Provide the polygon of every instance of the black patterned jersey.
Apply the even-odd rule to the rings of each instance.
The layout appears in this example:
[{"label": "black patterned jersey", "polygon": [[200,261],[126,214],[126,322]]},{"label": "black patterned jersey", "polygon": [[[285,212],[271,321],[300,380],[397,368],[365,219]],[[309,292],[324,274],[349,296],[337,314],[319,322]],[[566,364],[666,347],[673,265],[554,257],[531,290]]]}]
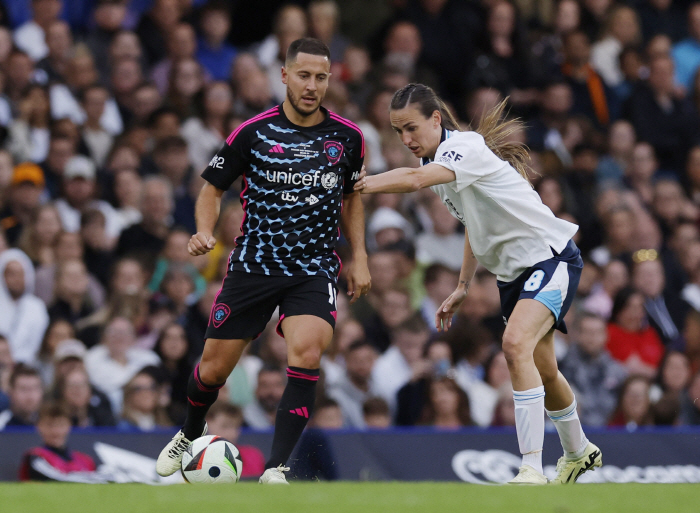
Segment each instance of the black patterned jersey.
[{"label": "black patterned jersey", "polygon": [[227,190],[236,178],[243,176],[243,190],[240,197],[245,214],[241,227],[242,235],[236,239],[236,247],[229,257],[229,270],[279,276],[324,275],[335,281],[340,269],[340,260],[334,250],[338,239],[343,195],[352,193],[364,160],[364,138],[357,125],[322,107],[326,119],[315,126],[303,127],[291,123],[279,105],[243,123],[233,132],[202,174],[203,178],[218,189]]}]

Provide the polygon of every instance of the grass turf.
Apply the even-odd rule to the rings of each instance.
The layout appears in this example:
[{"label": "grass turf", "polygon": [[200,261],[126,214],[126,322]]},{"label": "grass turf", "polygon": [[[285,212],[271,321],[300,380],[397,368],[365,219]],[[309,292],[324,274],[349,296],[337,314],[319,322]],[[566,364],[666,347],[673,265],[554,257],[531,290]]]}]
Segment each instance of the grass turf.
[{"label": "grass turf", "polygon": [[650,512],[697,513],[700,509],[700,485],[620,484],[583,484],[570,487],[528,487],[484,486],[455,483],[345,483],[294,483],[289,487],[265,487],[252,483],[232,485],[198,485],[152,486],[134,484],[106,485],[0,483],[0,512],[5,513],[68,513],[91,512],[99,513],[214,512],[222,511],[263,513],[270,512],[297,513],[322,512],[343,513],[442,512],[587,513],[643,513]]}]

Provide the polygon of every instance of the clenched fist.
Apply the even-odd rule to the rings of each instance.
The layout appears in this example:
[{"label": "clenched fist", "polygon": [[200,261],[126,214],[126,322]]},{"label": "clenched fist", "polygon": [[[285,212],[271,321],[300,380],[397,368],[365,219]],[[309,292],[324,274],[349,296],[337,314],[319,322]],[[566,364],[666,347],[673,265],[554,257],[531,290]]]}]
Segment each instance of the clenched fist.
[{"label": "clenched fist", "polygon": [[206,254],[214,248],[217,240],[212,235],[201,232],[198,232],[193,235],[188,243],[188,252],[193,256],[197,256]]}]

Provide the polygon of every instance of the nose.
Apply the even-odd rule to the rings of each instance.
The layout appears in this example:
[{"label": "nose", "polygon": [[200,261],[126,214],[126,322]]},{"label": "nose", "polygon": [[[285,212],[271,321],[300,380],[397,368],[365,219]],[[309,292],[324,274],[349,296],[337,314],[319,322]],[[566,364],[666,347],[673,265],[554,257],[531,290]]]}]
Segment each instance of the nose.
[{"label": "nose", "polygon": [[411,141],[411,138],[409,133],[404,132],[401,136],[402,143],[407,147],[408,147]]}]

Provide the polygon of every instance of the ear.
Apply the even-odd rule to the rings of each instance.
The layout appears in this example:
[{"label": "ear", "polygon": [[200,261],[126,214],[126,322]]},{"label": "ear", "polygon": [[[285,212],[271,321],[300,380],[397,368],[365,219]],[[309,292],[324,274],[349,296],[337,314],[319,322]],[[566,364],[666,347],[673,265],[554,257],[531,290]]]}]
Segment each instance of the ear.
[{"label": "ear", "polygon": [[288,81],[288,73],[286,67],[283,66],[281,69],[281,73],[282,81],[283,84],[287,85]]},{"label": "ear", "polygon": [[442,121],[442,116],[440,111],[436,109],[433,113],[433,120],[434,128],[436,128],[440,126]]}]

